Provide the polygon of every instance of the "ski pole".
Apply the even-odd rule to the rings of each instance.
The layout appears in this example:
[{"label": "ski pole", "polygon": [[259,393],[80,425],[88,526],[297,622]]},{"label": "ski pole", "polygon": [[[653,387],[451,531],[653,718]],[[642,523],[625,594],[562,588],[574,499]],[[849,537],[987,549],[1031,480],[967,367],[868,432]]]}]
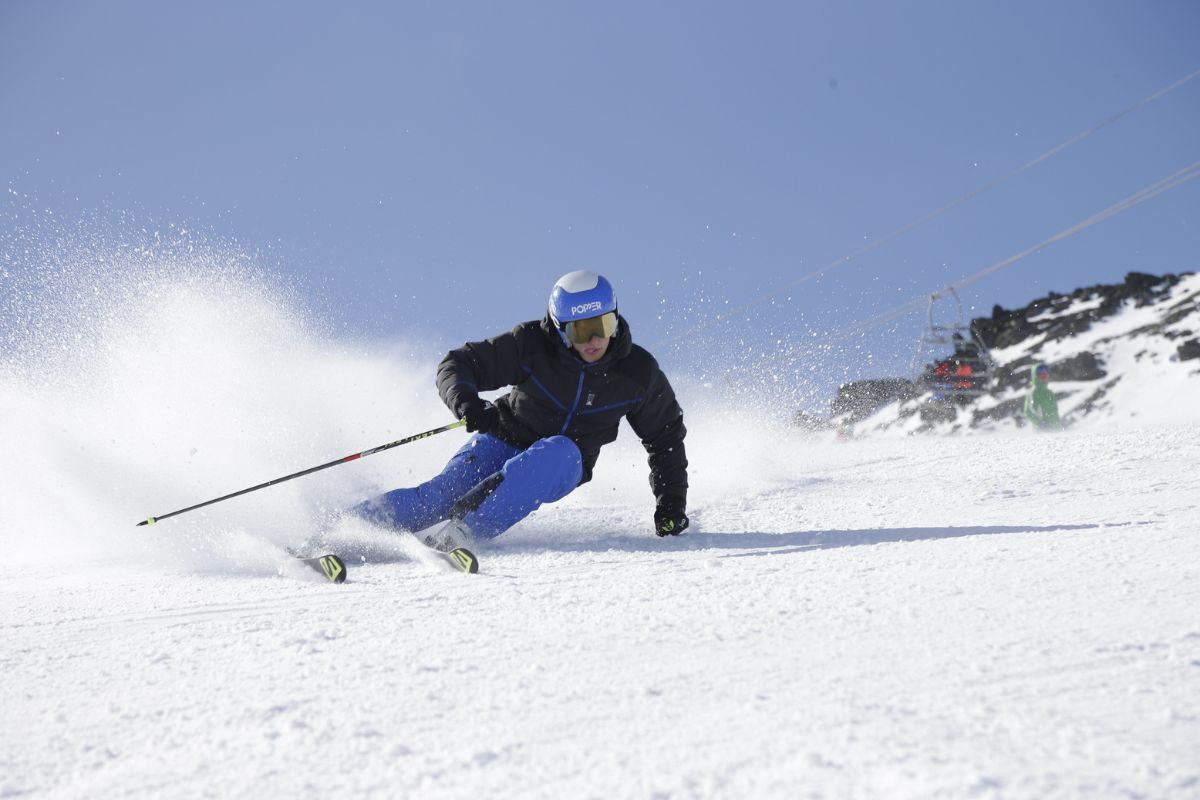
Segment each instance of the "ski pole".
[{"label": "ski pole", "polygon": [[406,437],[402,439],[341,458],[229,494],[159,516],[152,516],[136,524],[140,526],[153,524],[161,520],[210,505],[316,472],[331,467],[348,462],[457,428],[465,425],[465,418],[448,425]]}]

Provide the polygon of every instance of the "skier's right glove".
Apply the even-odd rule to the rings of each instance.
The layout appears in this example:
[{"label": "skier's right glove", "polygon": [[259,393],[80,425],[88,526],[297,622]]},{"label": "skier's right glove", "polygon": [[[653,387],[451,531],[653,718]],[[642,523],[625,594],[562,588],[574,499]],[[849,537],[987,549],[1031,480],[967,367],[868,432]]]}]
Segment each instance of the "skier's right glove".
[{"label": "skier's right glove", "polygon": [[655,534],[660,537],[682,534],[687,528],[689,521],[685,511],[686,503],[681,499],[669,496],[665,496],[659,499],[654,516],[655,524]]},{"label": "skier's right glove", "polygon": [[469,432],[477,432],[489,434],[494,433],[499,427],[500,418],[498,409],[489,401],[484,401],[477,395],[472,395],[460,404],[458,412],[459,419],[466,419],[466,427]]}]

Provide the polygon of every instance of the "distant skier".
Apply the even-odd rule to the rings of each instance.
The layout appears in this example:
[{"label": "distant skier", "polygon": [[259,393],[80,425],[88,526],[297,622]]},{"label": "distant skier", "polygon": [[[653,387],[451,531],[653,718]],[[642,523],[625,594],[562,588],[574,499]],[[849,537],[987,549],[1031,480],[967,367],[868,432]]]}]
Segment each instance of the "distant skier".
[{"label": "distant skier", "polygon": [[1062,427],[1059,415],[1057,401],[1054,394],[1049,388],[1049,369],[1044,363],[1031,367],[1031,387],[1025,396],[1024,405],[1024,414],[1036,430],[1058,430]]},{"label": "distant skier", "polygon": [[[416,487],[396,489],[355,506],[350,512],[379,525],[415,533],[447,521],[424,539],[427,544],[441,550],[467,546],[476,538],[493,539],[545,503],[557,501],[591,478],[600,449],[617,438],[620,419],[626,418],[649,454],[650,484],[655,497],[654,532],[660,536],[680,534],[687,529],[686,499],[688,486],[683,415],[670,384],[649,352],[634,343],[626,320],[619,315],[615,293],[608,279],[589,270],[565,274],[553,287],[544,319],[521,323],[507,333],[450,351],[437,368],[437,386],[442,400],[474,435],[448,462],[442,472]],[[513,387],[493,404],[480,398],[478,392]]]}]

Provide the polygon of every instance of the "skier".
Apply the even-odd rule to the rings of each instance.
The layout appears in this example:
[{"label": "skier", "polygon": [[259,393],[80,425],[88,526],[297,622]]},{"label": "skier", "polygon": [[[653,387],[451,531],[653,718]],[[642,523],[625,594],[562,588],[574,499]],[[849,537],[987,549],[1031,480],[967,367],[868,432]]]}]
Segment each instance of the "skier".
[{"label": "skier", "polygon": [[[418,486],[393,490],[355,506],[350,512],[377,525],[415,533],[445,522],[423,538],[427,545],[445,551],[499,535],[545,503],[557,501],[590,479],[601,447],[617,439],[619,420],[625,416],[648,452],[651,486],[655,497],[654,530],[659,537],[686,531],[687,465],[683,416],[670,384],[653,357],[634,342],[608,279],[585,269],[564,275],[554,285],[544,319],[521,323],[507,333],[452,350],[439,364],[436,383],[442,400],[474,435],[448,462],[442,472]],[[480,398],[479,393],[508,386],[512,389],[493,404]]]},{"label": "skier", "polygon": [[1047,365],[1040,363],[1031,368],[1031,387],[1024,399],[1024,413],[1036,430],[1057,430],[1061,428],[1056,397],[1048,387],[1049,373]]}]

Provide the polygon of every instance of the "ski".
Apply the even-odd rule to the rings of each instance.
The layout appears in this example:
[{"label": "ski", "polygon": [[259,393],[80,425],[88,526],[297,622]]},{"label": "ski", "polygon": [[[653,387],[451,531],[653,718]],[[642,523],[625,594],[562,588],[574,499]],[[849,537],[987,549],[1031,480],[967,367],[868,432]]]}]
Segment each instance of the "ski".
[{"label": "ski", "polygon": [[327,554],[316,557],[308,558],[297,557],[299,561],[325,576],[327,580],[336,583],[343,583],[347,576],[347,569],[342,559],[334,554]]},{"label": "ski", "polygon": [[448,561],[454,567],[466,573],[471,574],[478,573],[479,567],[478,561],[474,554],[468,549],[459,547],[448,552],[436,551]]},{"label": "ski", "polygon": [[[342,559],[333,553],[312,557],[304,557],[296,550],[289,548],[289,552],[300,562],[323,575],[330,581],[336,583],[343,583],[347,576],[347,569]],[[479,562],[475,555],[467,548],[455,548],[449,551],[442,551],[432,547],[417,539],[421,544],[456,570],[470,574],[479,573]]]},{"label": "ski", "polygon": [[424,547],[444,560],[453,568],[468,574],[479,573],[479,563],[473,552],[462,545],[465,541],[470,541],[474,538],[469,528],[459,519],[453,518],[437,530],[428,532],[424,535],[413,532],[413,538]]}]

